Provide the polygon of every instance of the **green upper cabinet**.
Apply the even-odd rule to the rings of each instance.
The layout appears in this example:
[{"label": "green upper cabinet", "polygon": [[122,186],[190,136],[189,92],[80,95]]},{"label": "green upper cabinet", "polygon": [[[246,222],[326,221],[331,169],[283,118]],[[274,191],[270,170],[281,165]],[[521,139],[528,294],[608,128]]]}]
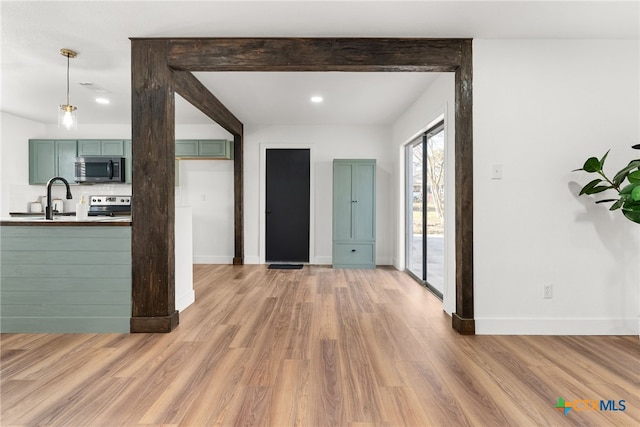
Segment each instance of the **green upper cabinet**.
[{"label": "green upper cabinet", "polygon": [[51,140],[29,140],[29,184],[44,184],[52,177],[56,176],[55,145],[55,141]]},{"label": "green upper cabinet", "polygon": [[124,146],[125,170],[125,183],[132,183],[132,147],[131,140],[123,140]]},{"label": "green upper cabinet", "polygon": [[77,140],[78,148],[78,157],[87,156],[101,155],[110,156],[125,156],[125,140],[95,140]]},{"label": "green upper cabinet", "polygon": [[175,153],[175,157],[199,157],[199,147],[198,140],[176,140]]},{"label": "green upper cabinet", "polygon": [[29,142],[29,184],[46,184],[50,178],[57,176],[61,176],[71,183],[74,183],[74,162],[77,155],[77,146],[75,140],[49,140],[31,139]]},{"label": "green upper cabinet", "polygon": [[76,146],[76,140],[57,140],[55,145],[56,149],[56,167],[58,176],[65,178],[70,183],[75,183],[75,159],[77,155]]},{"label": "green upper cabinet", "polygon": [[229,141],[223,140],[207,140],[205,141],[199,141],[199,152],[200,156],[208,157],[221,158],[229,158],[230,154],[229,147]]},{"label": "green upper cabinet", "polygon": [[79,157],[101,155],[101,147],[100,140],[78,140],[78,148],[77,152]]},{"label": "green upper cabinet", "polygon": [[233,152],[232,141],[224,140],[176,140],[175,157],[180,158],[218,159],[233,159]]},{"label": "green upper cabinet", "polygon": [[117,156],[125,156],[124,144],[124,140],[101,140],[102,155]]}]

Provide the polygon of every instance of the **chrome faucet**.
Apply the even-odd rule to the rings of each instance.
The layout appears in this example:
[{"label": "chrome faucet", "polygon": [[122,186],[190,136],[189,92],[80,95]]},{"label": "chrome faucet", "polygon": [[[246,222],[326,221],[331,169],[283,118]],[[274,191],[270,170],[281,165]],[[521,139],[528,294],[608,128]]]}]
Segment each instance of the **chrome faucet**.
[{"label": "chrome faucet", "polygon": [[69,183],[65,178],[61,177],[52,177],[47,183],[47,204],[45,212],[45,219],[49,220],[53,220],[53,213],[51,193],[51,187],[54,181],[59,180],[65,184],[66,188],[66,199],[72,199],[72,195],[70,189]]}]

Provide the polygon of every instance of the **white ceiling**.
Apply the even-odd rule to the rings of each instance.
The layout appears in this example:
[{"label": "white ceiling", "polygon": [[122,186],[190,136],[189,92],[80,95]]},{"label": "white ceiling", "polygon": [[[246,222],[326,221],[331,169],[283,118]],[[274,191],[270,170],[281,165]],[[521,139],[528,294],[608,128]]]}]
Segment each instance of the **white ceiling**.
[{"label": "white ceiling", "polygon": [[[55,123],[57,106],[66,102],[66,58],[58,54],[61,47],[78,51],[78,57],[71,60],[71,104],[77,105],[80,124],[130,123],[130,37],[269,37],[425,37],[516,38],[613,38],[638,39],[640,34],[640,1],[451,1],[194,1],[4,1],[1,5],[1,110],[12,114],[45,123]],[[231,73],[196,73],[197,77],[245,124],[389,124],[421,94],[435,77],[432,73]],[[179,124],[211,123],[209,119],[179,97],[176,102],[176,119]],[[97,105],[94,101],[97,94],[80,85],[83,81],[90,82],[109,91],[110,106]],[[321,105],[311,105],[308,98],[314,94],[322,94],[326,101]]]}]

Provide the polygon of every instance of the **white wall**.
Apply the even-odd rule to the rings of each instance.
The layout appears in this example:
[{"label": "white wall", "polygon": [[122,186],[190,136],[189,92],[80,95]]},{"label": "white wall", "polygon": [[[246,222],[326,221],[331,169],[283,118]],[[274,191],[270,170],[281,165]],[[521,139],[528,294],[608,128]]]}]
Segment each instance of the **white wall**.
[{"label": "white wall", "polygon": [[234,252],[234,215],[233,160],[179,160],[180,185],[176,189],[176,206],[191,206],[193,214],[193,226],[194,234],[193,238],[194,264],[232,264]]},{"label": "white wall", "polygon": [[377,160],[377,222],[376,233],[377,241],[376,260],[379,265],[391,265],[393,245],[392,238],[391,179],[393,164],[388,155],[390,128],[385,126],[274,126],[254,127],[248,126],[245,130],[245,192],[244,196],[245,218],[245,263],[264,263],[264,151],[270,147],[311,148],[312,166],[312,219],[310,264],[330,264],[332,251],[332,161],[336,158],[372,158]]},{"label": "white wall", "polygon": [[[473,45],[474,89],[474,278],[476,329],[477,334],[638,334],[640,270],[640,227],[602,205],[595,205],[589,197],[577,197],[578,189],[593,178],[587,174],[570,171],[581,166],[588,156],[601,156],[611,147],[606,169],[615,172],[639,153],[629,148],[640,141],[639,117],[639,41],[497,40],[475,40]],[[503,180],[490,180],[491,164],[503,164]],[[544,284],[553,284],[553,299],[543,299]]]},{"label": "white wall", "polygon": [[1,111],[0,170],[0,218],[8,217],[10,211],[27,211],[29,202],[38,200],[38,196],[45,194],[42,190],[42,185],[38,188],[28,185],[29,174],[28,138],[42,138],[45,134],[45,126],[40,123],[15,116]]},{"label": "white wall", "polygon": [[455,98],[453,73],[441,73],[414,104],[397,119],[392,128],[392,142],[390,152],[394,165],[392,185],[393,191],[393,214],[395,227],[393,231],[394,253],[393,265],[398,269],[403,271],[406,265],[405,256],[406,249],[405,228],[406,224],[405,195],[406,170],[405,161],[405,153],[406,145],[443,118],[445,122],[445,157],[446,161],[445,174],[445,207],[444,274],[443,309],[450,314],[455,311],[455,176],[454,172],[455,160],[454,144],[455,138]]},{"label": "white wall", "polygon": [[[179,186],[175,188],[176,206],[191,206],[193,214],[193,255],[194,263],[201,264],[232,264],[234,252],[234,220],[233,161],[229,160],[180,160],[177,172],[179,176]],[[176,139],[234,139],[231,135],[216,124],[209,125],[176,125]]]}]

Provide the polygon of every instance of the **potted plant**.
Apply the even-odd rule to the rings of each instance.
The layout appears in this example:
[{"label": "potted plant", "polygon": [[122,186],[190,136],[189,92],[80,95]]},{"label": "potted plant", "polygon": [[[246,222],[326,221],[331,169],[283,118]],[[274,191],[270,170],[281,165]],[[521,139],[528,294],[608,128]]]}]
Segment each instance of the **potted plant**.
[{"label": "potted plant", "polygon": [[[594,203],[600,203],[613,202],[609,210],[620,210],[627,219],[640,224],[640,159],[631,160],[628,165],[616,173],[614,177],[610,179],[603,171],[605,161],[609,152],[608,150],[600,160],[595,157],[591,157],[586,160],[583,167],[573,171],[583,171],[599,175],[599,177],[586,184],[580,191],[579,195],[591,195],[610,190],[616,191],[619,194],[617,198],[598,200]],[[640,144],[631,147],[640,150]]]}]

